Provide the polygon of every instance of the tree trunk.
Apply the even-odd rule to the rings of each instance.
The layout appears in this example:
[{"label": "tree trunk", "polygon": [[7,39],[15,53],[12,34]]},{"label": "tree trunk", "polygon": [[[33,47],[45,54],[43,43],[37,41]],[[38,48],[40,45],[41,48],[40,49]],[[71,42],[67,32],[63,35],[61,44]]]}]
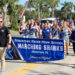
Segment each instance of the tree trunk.
[{"label": "tree trunk", "polygon": [[40,19],[40,4],[38,4],[38,19]]},{"label": "tree trunk", "polygon": [[54,7],[52,7],[52,17],[54,17]]},{"label": "tree trunk", "polygon": [[70,11],[71,17],[72,20],[72,13]]},{"label": "tree trunk", "polygon": [[3,13],[4,25],[7,26],[6,23],[7,25],[7,21],[6,17],[8,4],[5,4],[4,8],[3,6]]}]

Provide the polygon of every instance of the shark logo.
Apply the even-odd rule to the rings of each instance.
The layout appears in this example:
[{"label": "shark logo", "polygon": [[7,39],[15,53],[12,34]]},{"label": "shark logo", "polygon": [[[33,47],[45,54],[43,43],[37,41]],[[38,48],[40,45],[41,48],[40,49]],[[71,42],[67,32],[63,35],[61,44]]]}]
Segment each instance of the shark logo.
[{"label": "shark logo", "polygon": [[13,50],[12,46],[6,53],[6,58],[9,59],[13,59],[13,57],[11,53]]}]

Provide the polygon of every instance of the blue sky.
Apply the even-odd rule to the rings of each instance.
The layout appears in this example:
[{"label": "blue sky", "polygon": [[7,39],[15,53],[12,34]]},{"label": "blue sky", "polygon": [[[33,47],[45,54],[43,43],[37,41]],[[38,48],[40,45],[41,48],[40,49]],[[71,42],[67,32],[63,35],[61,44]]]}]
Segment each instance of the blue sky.
[{"label": "blue sky", "polygon": [[[75,4],[75,0],[60,0],[60,3],[63,3],[64,1],[69,2],[74,2]],[[19,4],[23,4],[27,1],[29,0],[20,0],[19,3]]]},{"label": "blue sky", "polygon": [[73,2],[75,5],[75,0],[60,0],[60,5],[58,7],[59,10],[61,7],[61,3],[68,2]]},{"label": "blue sky", "polygon": [[70,2],[74,2],[75,4],[75,0],[60,0],[61,3],[65,2],[63,1]]},{"label": "blue sky", "polygon": [[[64,3],[65,1],[68,2],[73,2],[75,5],[75,0],[60,0],[60,3]],[[17,3],[24,5],[26,1],[29,1],[27,0],[21,0]],[[60,5],[56,8],[59,9],[63,6]]]}]

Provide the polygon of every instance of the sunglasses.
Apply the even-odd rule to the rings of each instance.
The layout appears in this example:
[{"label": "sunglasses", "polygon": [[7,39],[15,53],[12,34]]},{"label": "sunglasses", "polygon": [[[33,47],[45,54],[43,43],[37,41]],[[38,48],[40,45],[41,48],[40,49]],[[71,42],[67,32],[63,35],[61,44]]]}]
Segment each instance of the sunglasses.
[{"label": "sunglasses", "polygon": [[1,24],[3,21],[0,21]]}]

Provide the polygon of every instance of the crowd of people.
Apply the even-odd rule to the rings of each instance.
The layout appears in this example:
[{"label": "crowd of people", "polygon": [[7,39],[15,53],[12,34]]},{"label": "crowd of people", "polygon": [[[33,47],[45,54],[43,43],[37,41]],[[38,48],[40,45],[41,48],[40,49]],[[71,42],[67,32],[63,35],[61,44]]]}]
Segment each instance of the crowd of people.
[{"label": "crowd of people", "polygon": [[[65,50],[66,48],[66,55],[68,55],[70,40],[71,42],[70,36],[71,38],[72,30],[75,30],[75,22],[72,20],[66,19],[68,20],[64,20],[58,21],[60,20],[54,20],[53,25],[49,23],[48,19],[46,22],[47,23],[41,23],[40,19],[39,21],[34,21],[32,18],[31,21],[30,19],[26,25],[23,21],[22,21],[20,25],[19,26],[19,33],[20,33],[22,37],[27,38],[39,38],[50,39],[48,38],[53,39],[63,39],[64,41],[64,43],[66,47]],[[74,52],[75,54],[75,51]]]}]

